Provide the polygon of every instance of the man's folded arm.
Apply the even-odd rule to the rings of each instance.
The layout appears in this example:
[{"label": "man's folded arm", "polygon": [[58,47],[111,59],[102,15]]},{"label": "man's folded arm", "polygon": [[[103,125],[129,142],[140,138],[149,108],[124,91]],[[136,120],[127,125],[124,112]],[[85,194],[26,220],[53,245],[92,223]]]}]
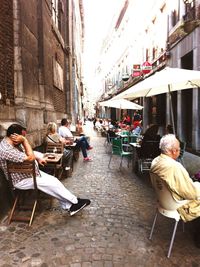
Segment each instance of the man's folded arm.
[{"label": "man's folded arm", "polygon": [[24,160],[27,161],[34,161],[36,159],[33,151],[31,146],[28,141],[25,137],[23,137],[22,146],[23,144],[25,155],[26,153],[26,156]]}]

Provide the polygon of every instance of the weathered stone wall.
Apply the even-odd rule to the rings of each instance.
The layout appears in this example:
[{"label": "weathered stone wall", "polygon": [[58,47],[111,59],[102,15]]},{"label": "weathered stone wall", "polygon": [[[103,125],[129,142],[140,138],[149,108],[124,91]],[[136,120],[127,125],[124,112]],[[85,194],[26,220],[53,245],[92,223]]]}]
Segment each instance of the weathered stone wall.
[{"label": "weathered stone wall", "polygon": [[[11,121],[15,118],[15,114],[13,106],[14,102],[14,81],[13,58],[13,15],[12,0],[2,0],[0,4],[0,121],[11,120]],[[8,189],[6,181],[1,170],[0,171],[0,218],[2,218],[6,213],[8,209],[10,204],[9,199]],[[3,127],[0,122],[0,131],[4,135],[5,133],[4,128],[8,126]]]},{"label": "weathered stone wall", "polygon": [[[20,122],[24,124],[31,135],[30,139],[33,146],[39,146],[41,143],[46,125],[49,121],[55,121],[59,120],[66,115],[66,100],[65,63],[64,39],[52,19],[51,0],[44,1],[36,0],[2,0],[0,7],[0,75],[0,136],[5,135],[5,131],[11,122]],[[53,62],[58,62],[63,71],[63,91],[56,87],[53,81]],[[62,7],[63,19],[66,17],[66,9]],[[62,28],[66,25],[62,23]],[[62,33],[66,30],[63,28]]]},{"label": "weathered stone wall", "polygon": [[10,120],[14,119],[14,113],[12,107],[14,103],[14,81],[13,58],[13,52],[14,54],[13,45],[13,15],[12,0],[2,0],[0,6],[0,121],[6,119],[10,119]]}]

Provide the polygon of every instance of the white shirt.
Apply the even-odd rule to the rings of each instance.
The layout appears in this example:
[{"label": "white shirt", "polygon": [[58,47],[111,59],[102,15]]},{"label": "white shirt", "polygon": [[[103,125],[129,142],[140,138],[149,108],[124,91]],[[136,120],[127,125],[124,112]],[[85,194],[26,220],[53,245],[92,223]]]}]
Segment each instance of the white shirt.
[{"label": "white shirt", "polygon": [[70,128],[68,128],[65,126],[60,126],[58,130],[59,135],[64,138],[69,137],[73,137],[73,135],[69,129]]}]

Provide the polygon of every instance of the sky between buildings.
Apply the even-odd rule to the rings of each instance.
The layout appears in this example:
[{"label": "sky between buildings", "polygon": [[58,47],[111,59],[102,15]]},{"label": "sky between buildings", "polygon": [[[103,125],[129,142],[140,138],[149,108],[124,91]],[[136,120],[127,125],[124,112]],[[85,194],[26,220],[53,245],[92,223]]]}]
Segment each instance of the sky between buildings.
[{"label": "sky between buildings", "polygon": [[91,95],[95,98],[95,93],[99,89],[95,87],[95,68],[98,61],[99,52],[104,38],[105,38],[110,26],[113,19],[116,14],[119,14],[118,11],[125,1],[126,0],[83,0],[84,11],[85,29],[85,38],[84,40],[85,44],[84,63],[85,69],[84,74],[85,80],[85,84]]}]

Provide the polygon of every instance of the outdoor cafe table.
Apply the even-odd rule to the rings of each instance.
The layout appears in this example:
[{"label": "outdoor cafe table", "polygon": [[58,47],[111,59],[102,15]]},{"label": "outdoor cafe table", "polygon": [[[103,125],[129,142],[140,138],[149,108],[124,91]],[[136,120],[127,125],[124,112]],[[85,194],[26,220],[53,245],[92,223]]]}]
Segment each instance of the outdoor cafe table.
[{"label": "outdoor cafe table", "polygon": [[[133,133],[127,134],[123,134],[123,132],[117,132],[116,134],[118,137],[123,139],[123,143],[125,141],[128,143],[132,142],[130,143],[132,143],[138,139],[139,137],[140,139],[140,136],[132,134]],[[127,141],[126,139],[127,137]]]},{"label": "outdoor cafe table", "polygon": [[128,135],[126,134],[121,133],[123,132],[115,132],[116,135],[122,138],[128,137]]},{"label": "outdoor cafe table", "polygon": [[50,166],[48,167],[53,167],[53,175],[56,176],[57,165],[58,167],[60,164],[61,159],[63,155],[62,153],[45,153],[43,158],[45,159],[47,163],[47,167]]}]

